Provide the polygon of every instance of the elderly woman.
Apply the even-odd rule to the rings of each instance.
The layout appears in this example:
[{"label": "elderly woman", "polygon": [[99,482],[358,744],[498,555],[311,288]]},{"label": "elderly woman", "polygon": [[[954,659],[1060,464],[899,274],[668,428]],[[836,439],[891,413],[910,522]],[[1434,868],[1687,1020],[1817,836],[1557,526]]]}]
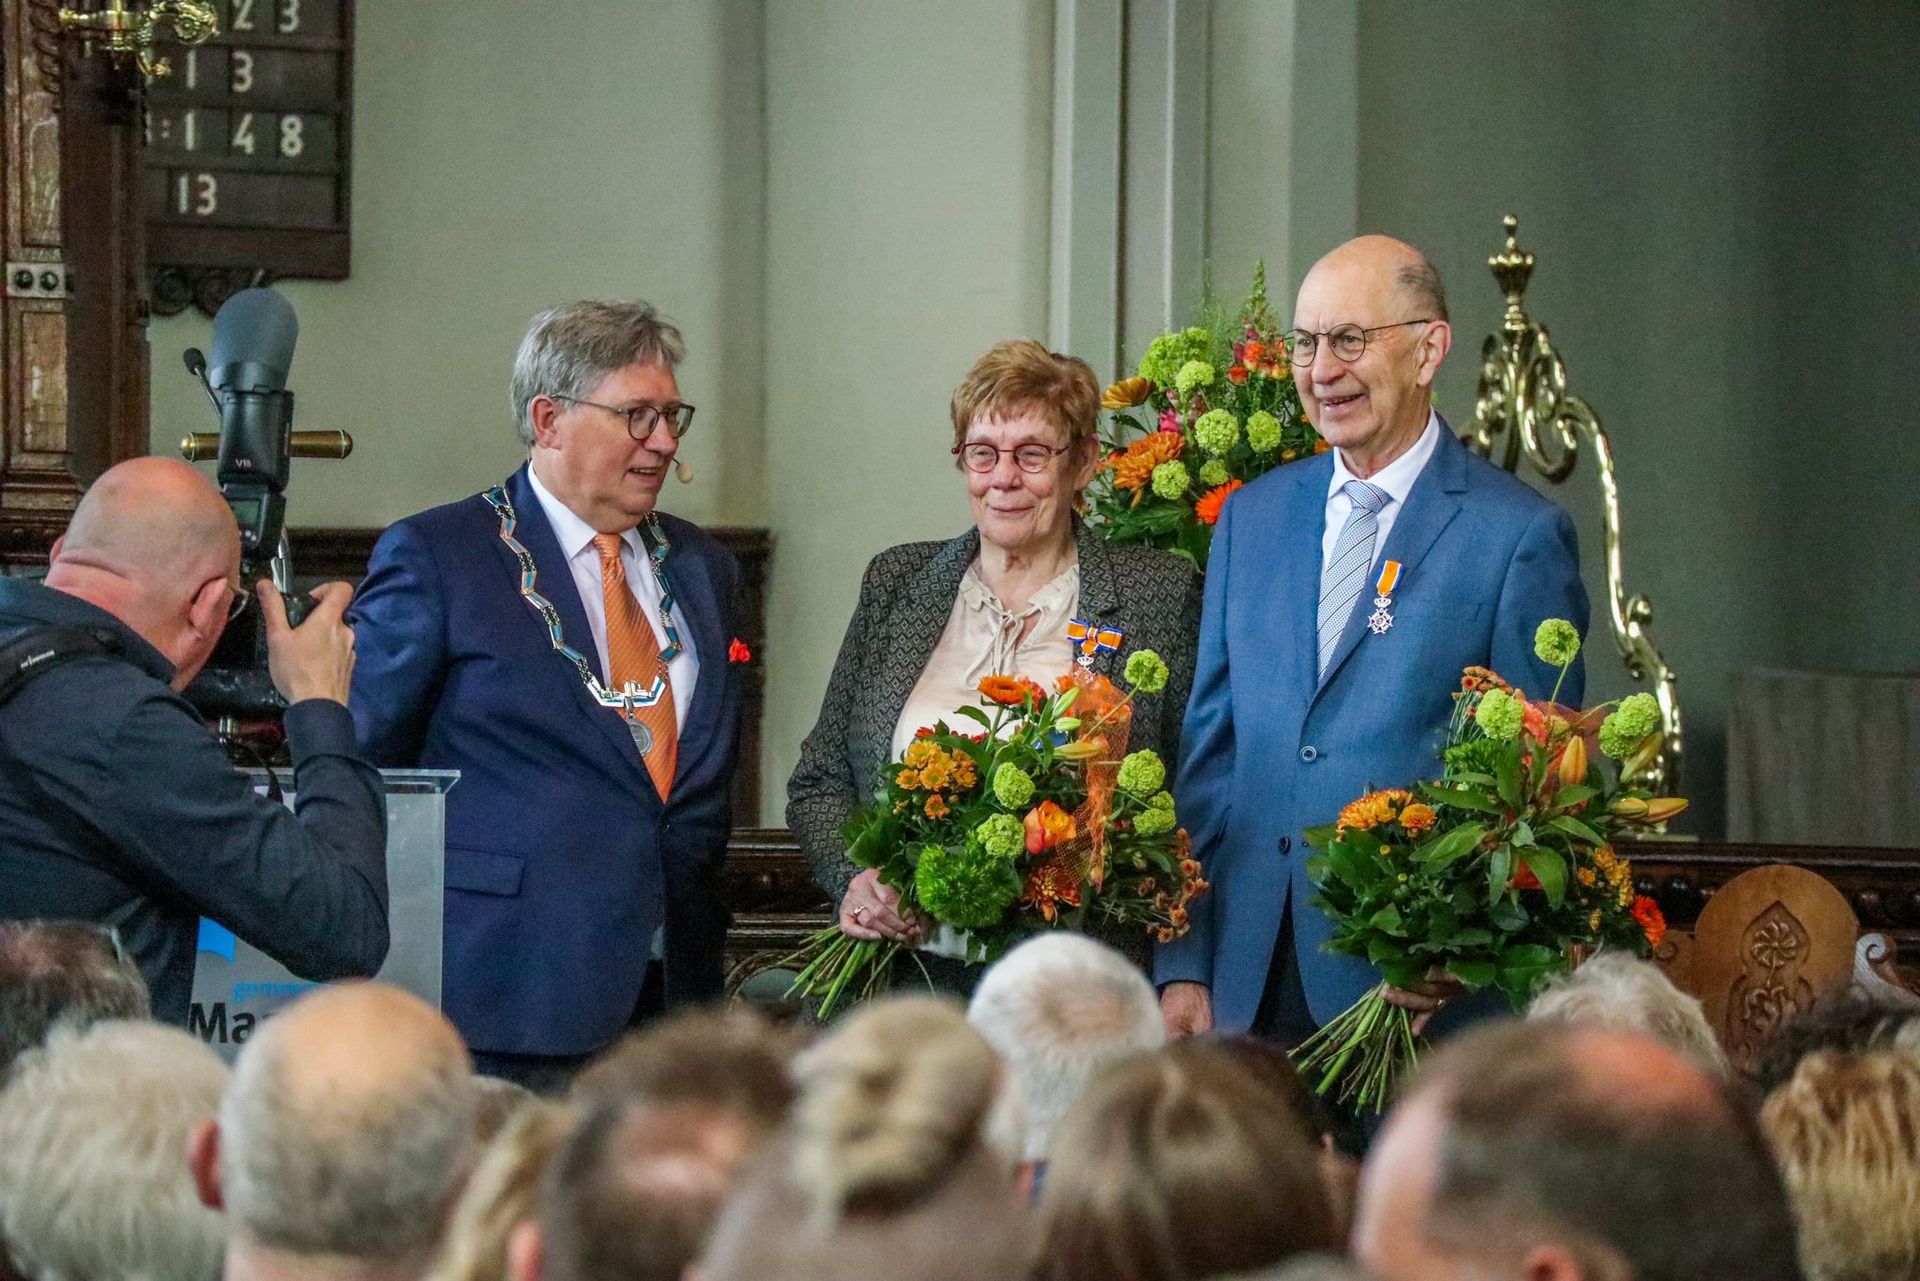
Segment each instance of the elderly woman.
[{"label": "elderly woman", "polygon": [[[870,799],[879,767],[901,756],[916,730],[977,701],[976,685],[986,675],[1023,676],[1049,686],[1076,661],[1067,626],[1075,618],[1122,635],[1120,647],[1094,656],[1093,671],[1117,676],[1129,653],[1151,648],[1167,662],[1171,678],[1159,694],[1136,696],[1131,746],[1151,748],[1173,761],[1192,673],[1202,585],[1192,564],[1167,552],[1104,541],[1075,516],[1076,503],[1100,463],[1096,421],[1101,393],[1088,364],[1025,339],[998,344],[977,362],[952,397],[953,453],[967,487],[975,527],[947,541],[906,544],[884,551],[870,563],[817,720],[789,783],[787,817],[823,887],[839,899],[839,926],[852,937],[925,943],[923,923],[901,915],[896,892],[846,859],[841,830],[854,808]],[[957,964],[932,968],[943,986],[970,987]],[[1128,941],[1137,959],[1146,956],[1145,937]]]}]

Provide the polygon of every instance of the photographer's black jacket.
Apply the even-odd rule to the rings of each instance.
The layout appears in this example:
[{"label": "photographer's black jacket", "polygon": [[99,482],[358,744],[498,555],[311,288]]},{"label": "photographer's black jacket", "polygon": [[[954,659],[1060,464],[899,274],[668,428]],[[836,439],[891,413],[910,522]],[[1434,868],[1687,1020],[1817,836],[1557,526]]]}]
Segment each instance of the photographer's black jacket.
[{"label": "photographer's black jacket", "polygon": [[0,709],[0,919],[80,919],[113,926],[150,985],[155,1017],[180,1026],[187,1020],[199,916],[209,916],[308,979],[372,975],[385,958],[388,942],[384,791],[378,773],[357,756],[352,720],[343,704],[318,698],[293,705],[283,718],[296,770],[297,814],[252,792],[189,703],[168,686],[173,668],[161,654],[107,612],[70,595],[21,579],[0,579],[0,637],[40,623],[110,631],[118,640],[118,655],[76,658],[33,678]]}]

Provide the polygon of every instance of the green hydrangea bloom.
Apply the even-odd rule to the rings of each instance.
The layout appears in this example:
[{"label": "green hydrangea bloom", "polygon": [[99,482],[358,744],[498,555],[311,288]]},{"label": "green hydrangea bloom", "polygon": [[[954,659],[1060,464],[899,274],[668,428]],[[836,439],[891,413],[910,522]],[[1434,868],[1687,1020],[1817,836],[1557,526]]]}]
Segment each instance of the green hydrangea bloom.
[{"label": "green hydrangea bloom", "polygon": [[1256,452],[1267,453],[1278,449],[1282,439],[1282,427],[1278,419],[1269,412],[1262,410],[1251,414],[1246,423],[1246,433],[1249,446]]},{"label": "green hydrangea bloom", "polygon": [[1204,360],[1188,360],[1178,370],[1175,377],[1175,387],[1182,402],[1191,397],[1197,390],[1211,385],[1216,377],[1214,368]]},{"label": "green hydrangea bloom", "polygon": [[1553,667],[1562,667],[1570,663],[1580,651],[1581,639],[1576,628],[1566,619],[1550,618],[1539,624],[1534,640],[1534,652],[1541,661]]},{"label": "green hydrangea bloom", "polygon": [[1193,425],[1191,434],[1196,443],[1207,453],[1218,456],[1226,454],[1237,443],[1240,433],[1239,425],[1230,412],[1223,409],[1213,409],[1202,415]]},{"label": "green hydrangea bloom", "polygon": [[1629,696],[1604,718],[1598,736],[1601,749],[1610,758],[1625,759],[1650,734],[1661,727],[1659,704],[1652,694],[1643,692]]},{"label": "green hydrangea bloom", "polygon": [[[975,827],[973,836],[985,850],[997,857],[1009,860],[1016,858],[1025,851],[1024,829],[1021,820],[1010,814],[994,814]],[[1032,784],[1028,779],[1028,793],[1030,797]],[[1003,765],[1002,772],[1013,767]]]},{"label": "green hydrangea bloom", "polygon": [[922,848],[915,874],[915,888],[920,904],[935,920],[962,929],[985,928],[999,923],[1005,910],[1017,899],[1023,885],[1013,862],[988,851],[983,845],[969,840],[959,851],[933,844]]},{"label": "green hydrangea bloom", "polygon": [[1176,824],[1176,817],[1173,811],[1169,809],[1148,808],[1134,818],[1134,831],[1140,836],[1156,836],[1172,831]]},{"label": "green hydrangea bloom", "polygon": [[1010,763],[1000,765],[995,771],[992,778],[992,790],[997,800],[1008,809],[1017,809],[1025,805],[1031,799],[1035,785],[1030,775],[1016,765]]},{"label": "green hydrangea bloom", "polygon": [[1475,718],[1483,732],[1490,738],[1500,741],[1512,740],[1518,736],[1523,725],[1524,707],[1519,700],[1501,689],[1491,689],[1483,693],[1476,709]]},{"label": "green hydrangea bloom", "polygon": [[1225,484],[1230,478],[1230,472],[1224,461],[1216,458],[1207,461],[1200,468],[1197,474],[1201,483],[1209,488]]},{"label": "green hydrangea bloom", "polygon": [[1131,654],[1126,662],[1123,675],[1128,685],[1137,693],[1148,694],[1158,693],[1165,688],[1169,675],[1169,670],[1163,659],[1154,650],[1142,649]]},{"label": "green hydrangea bloom", "polygon": [[1483,738],[1477,738],[1446,748],[1443,753],[1446,775],[1451,776],[1466,773],[1472,773],[1490,776],[1496,776],[1500,749],[1497,744]]},{"label": "green hydrangea bloom", "polygon": [[1154,493],[1163,499],[1178,500],[1184,497],[1191,483],[1191,477],[1184,463],[1176,460],[1159,464],[1154,469],[1150,478]]},{"label": "green hydrangea bloom", "polygon": [[1166,780],[1166,770],[1161,758],[1152,750],[1143,750],[1126,755],[1117,773],[1116,782],[1120,789],[1133,795],[1145,797],[1160,791]]},{"label": "green hydrangea bloom", "polygon": [[1172,813],[1175,809],[1175,799],[1170,792],[1163,790],[1158,792],[1148,799],[1147,803],[1151,808],[1165,810]]},{"label": "green hydrangea bloom", "polygon": [[1163,335],[1153,340],[1138,366],[1139,375],[1147,378],[1158,387],[1174,386],[1178,372],[1188,361],[1204,360],[1212,341],[1211,333],[1204,328],[1192,327],[1180,332]]}]

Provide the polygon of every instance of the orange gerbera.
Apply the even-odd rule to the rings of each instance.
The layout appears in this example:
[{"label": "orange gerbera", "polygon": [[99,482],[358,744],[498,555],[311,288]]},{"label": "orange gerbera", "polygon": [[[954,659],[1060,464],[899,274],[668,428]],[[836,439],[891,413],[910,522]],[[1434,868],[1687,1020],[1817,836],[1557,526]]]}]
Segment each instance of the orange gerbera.
[{"label": "orange gerbera", "polygon": [[1106,388],[1101,401],[1101,408],[1105,410],[1120,410],[1135,406],[1145,401],[1154,389],[1150,379],[1137,376],[1115,382]]},{"label": "orange gerbera", "polygon": [[1217,522],[1224,503],[1233,493],[1243,486],[1244,482],[1238,479],[1234,479],[1211,490],[1199,499],[1196,505],[1196,515],[1203,524],[1211,526]]},{"label": "orange gerbera", "polygon": [[991,675],[982,679],[978,686],[979,693],[991,701],[1006,706],[1019,706],[1025,703],[1029,696],[1037,704],[1045,699],[1046,693],[1042,687],[1027,678],[1002,675]]},{"label": "orange gerbera", "polygon": [[1118,459],[1108,462],[1115,474],[1114,484],[1117,488],[1136,491],[1143,489],[1149,483],[1154,468],[1163,463],[1179,459],[1185,448],[1185,437],[1182,433],[1155,431],[1132,442]]},{"label": "orange gerbera", "polygon": [[1336,825],[1344,831],[1369,830],[1381,824],[1392,821],[1411,799],[1411,793],[1401,789],[1388,789],[1370,793],[1347,805],[1342,811]]},{"label": "orange gerbera", "polygon": [[1028,854],[1037,855],[1073,838],[1076,833],[1076,824],[1072,814],[1064,810],[1055,802],[1048,800],[1028,812],[1024,820],[1026,847]]},{"label": "orange gerbera", "polygon": [[1647,896],[1636,896],[1631,906],[1631,913],[1644,932],[1651,947],[1659,947],[1667,927],[1662,911],[1654,900]]}]

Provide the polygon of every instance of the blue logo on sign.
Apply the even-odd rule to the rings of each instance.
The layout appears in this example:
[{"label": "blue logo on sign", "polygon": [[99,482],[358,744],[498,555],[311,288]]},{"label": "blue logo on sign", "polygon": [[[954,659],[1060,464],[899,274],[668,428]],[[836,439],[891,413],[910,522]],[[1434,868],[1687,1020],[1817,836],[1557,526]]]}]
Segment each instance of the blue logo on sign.
[{"label": "blue logo on sign", "polygon": [[209,919],[201,918],[199,925],[197,951],[215,954],[232,963],[235,959],[236,940],[233,932]]}]

